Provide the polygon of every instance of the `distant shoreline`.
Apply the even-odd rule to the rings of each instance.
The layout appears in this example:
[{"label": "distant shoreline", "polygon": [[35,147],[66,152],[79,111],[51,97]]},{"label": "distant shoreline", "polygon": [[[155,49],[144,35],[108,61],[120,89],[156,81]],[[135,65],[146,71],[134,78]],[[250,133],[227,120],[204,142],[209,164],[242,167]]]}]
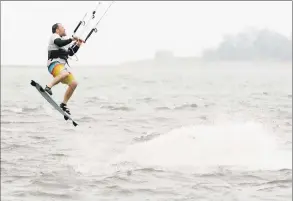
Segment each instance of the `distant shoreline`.
[{"label": "distant shoreline", "polygon": [[[72,65],[72,67],[94,68],[98,68],[119,67],[123,68],[124,67],[145,67],[154,66],[159,67],[176,66],[180,67],[189,66],[199,66],[207,64],[223,64],[227,65],[248,64],[276,64],[291,65],[292,67],[292,61],[282,61],[270,60],[272,61],[266,60],[257,60],[253,61],[249,60],[245,61],[229,61],[219,60],[209,61],[196,58],[195,59],[189,58],[183,58],[185,59],[179,58],[175,58],[173,59],[161,61],[154,60],[134,61],[124,62],[120,64],[105,65],[101,64],[93,65],[95,64],[87,65]],[[11,64],[7,65],[2,65],[1,63],[1,68],[39,68],[44,67],[44,69],[47,67],[42,64],[36,65],[15,65]]]},{"label": "distant shoreline", "polygon": [[[71,66],[77,67],[81,66],[86,68],[113,67],[140,67],[142,68],[151,66],[156,67],[170,66],[170,67],[194,66],[210,64],[223,64],[227,65],[245,64],[290,64],[292,67],[292,36],[289,38],[272,30],[266,29],[253,29],[251,30],[244,31],[234,35],[228,35],[224,37],[222,42],[216,48],[206,49],[203,51],[201,56],[179,57],[173,54],[173,52],[169,50],[157,50],[155,53],[153,58],[143,59],[110,64],[86,64],[82,65],[78,64],[74,64]],[[13,64],[1,65],[1,67],[14,67],[19,68],[23,67],[28,68],[38,68],[42,67],[46,68],[45,63],[38,65],[28,65],[30,64],[17,65]]]}]

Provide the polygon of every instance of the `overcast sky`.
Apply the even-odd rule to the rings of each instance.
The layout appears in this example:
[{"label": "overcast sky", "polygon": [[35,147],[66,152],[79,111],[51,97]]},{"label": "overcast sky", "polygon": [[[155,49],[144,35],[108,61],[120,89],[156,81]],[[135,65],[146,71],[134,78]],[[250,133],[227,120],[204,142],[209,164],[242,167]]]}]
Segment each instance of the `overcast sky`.
[{"label": "overcast sky", "polygon": [[[221,41],[223,34],[237,33],[248,27],[269,28],[288,36],[292,36],[292,1],[281,2],[275,1],[260,2],[246,1],[223,2],[175,1],[138,1],[134,2],[116,1],[113,5],[99,26],[99,32],[93,35],[78,53],[79,65],[88,64],[115,64],[126,61],[152,58],[156,51],[164,49],[173,51],[176,56],[199,56],[204,48],[215,47]],[[62,2],[58,1],[50,2],[7,2],[1,1],[1,64],[46,65],[48,40],[51,34],[51,28],[54,23],[59,22],[65,26],[68,35],[71,35],[78,22],[90,8],[95,8],[96,2],[74,1]]]}]

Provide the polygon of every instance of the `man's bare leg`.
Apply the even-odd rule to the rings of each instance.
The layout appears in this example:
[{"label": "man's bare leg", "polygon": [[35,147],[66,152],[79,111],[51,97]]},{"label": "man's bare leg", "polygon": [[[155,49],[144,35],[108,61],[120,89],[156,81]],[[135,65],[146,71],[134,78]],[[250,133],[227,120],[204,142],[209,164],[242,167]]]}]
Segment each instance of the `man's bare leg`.
[{"label": "man's bare leg", "polygon": [[77,86],[77,82],[76,81],[72,81],[72,82],[68,87],[65,93],[63,102],[61,103],[67,104],[67,103],[71,97]]},{"label": "man's bare leg", "polygon": [[69,114],[71,114],[69,108],[67,107],[67,103],[68,101],[71,97],[74,91],[77,86],[77,82],[76,81],[72,81],[72,82],[68,87],[65,93],[63,102],[60,105],[61,108]]}]

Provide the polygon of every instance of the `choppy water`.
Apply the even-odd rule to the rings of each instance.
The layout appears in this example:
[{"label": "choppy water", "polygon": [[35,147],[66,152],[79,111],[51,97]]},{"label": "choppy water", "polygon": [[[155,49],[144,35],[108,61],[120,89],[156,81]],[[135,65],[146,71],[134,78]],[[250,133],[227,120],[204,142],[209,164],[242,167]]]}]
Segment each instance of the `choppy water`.
[{"label": "choppy water", "polygon": [[[73,115],[79,124],[75,129],[70,122],[65,122],[62,116],[51,107],[29,83],[33,79],[45,85],[51,78],[44,67],[34,68],[24,67],[18,68],[6,67],[1,69],[1,200],[6,201],[72,200],[95,201],[111,200],[134,201],[148,200],[155,201],[224,200],[228,201],[267,200],[286,201],[292,199],[292,73],[290,65],[256,65],[242,64],[242,66],[209,64],[205,66],[195,67],[104,68],[74,68],[80,84],[69,105]],[[54,100],[61,101],[65,88],[63,84],[53,89]]]}]

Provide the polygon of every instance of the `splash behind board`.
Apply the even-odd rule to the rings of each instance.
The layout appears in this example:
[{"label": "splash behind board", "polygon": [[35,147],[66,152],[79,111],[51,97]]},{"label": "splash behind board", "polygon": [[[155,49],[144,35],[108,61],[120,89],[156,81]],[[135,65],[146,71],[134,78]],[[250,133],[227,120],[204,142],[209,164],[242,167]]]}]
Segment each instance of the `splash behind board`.
[{"label": "splash behind board", "polygon": [[31,80],[31,85],[36,88],[41,95],[54,107],[57,111],[63,115],[65,120],[69,120],[68,119],[72,121],[73,125],[76,126],[78,125],[71,117],[68,113],[62,110],[57,103],[53,100],[49,94],[47,94],[42,86],[33,80]]}]

